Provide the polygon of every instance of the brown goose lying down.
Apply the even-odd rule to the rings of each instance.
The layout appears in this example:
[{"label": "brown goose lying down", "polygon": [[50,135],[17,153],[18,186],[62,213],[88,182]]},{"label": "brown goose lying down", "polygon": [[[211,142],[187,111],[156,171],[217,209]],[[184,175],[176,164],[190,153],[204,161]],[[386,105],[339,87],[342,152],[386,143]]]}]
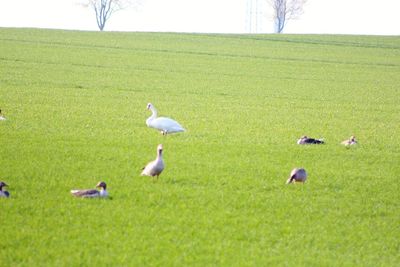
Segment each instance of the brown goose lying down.
[{"label": "brown goose lying down", "polygon": [[290,176],[287,181],[286,184],[288,184],[296,182],[305,182],[307,178],[307,174],[305,170],[306,169],[300,168],[297,168],[293,169],[290,175]]},{"label": "brown goose lying down", "polygon": [[100,190],[94,189],[88,189],[80,190],[82,189],[76,190],[71,190],[71,194],[77,197],[88,198],[103,198],[108,197],[108,193],[106,189],[107,186],[105,182],[99,182],[96,186],[96,188],[100,188]]},{"label": "brown goose lying down", "polygon": [[356,141],[355,136],[351,136],[349,140],[346,140],[340,143],[346,146],[348,146],[357,144],[357,139]]},{"label": "brown goose lying down", "polygon": [[323,139],[318,139],[310,138],[306,136],[302,136],[297,142],[297,144],[301,145],[308,144],[324,144],[324,143]]},{"label": "brown goose lying down", "polygon": [[157,148],[157,156],[155,160],[148,163],[142,170],[143,170],[141,174],[143,176],[153,176],[151,177],[157,176],[158,179],[158,177],[164,169],[164,163],[162,158],[162,154],[163,148],[162,144],[159,144]]}]

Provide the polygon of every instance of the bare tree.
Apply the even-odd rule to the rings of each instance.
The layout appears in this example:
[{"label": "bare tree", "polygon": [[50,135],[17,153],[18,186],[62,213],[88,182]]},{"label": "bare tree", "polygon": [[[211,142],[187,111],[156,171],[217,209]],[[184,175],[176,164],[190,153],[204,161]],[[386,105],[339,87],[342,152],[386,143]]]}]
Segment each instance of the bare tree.
[{"label": "bare tree", "polygon": [[277,33],[281,33],[286,25],[288,20],[297,19],[298,19],[301,14],[303,14],[303,7],[307,0],[269,0],[274,10],[274,14],[275,32]]},{"label": "bare tree", "polygon": [[132,1],[128,0],[86,0],[86,2],[82,5],[89,8],[91,8],[95,11],[96,19],[97,24],[101,32],[102,30],[103,32],[106,22],[108,21],[112,14],[118,11],[126,8],[130,6]]}]

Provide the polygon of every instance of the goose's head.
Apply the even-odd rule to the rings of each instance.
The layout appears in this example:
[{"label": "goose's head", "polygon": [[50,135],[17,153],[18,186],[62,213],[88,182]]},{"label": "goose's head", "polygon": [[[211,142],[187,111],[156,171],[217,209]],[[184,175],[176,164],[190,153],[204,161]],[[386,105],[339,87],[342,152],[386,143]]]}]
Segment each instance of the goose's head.
[{"label": "goose's head", "polygon": [[0,182],[0,191],[3,187],[7,187],[8,186],[5,182],[1,181]]},{"label": "goose's head", "polygon": [[105,190],[106,190],[107,185],[106,184],[105,182],[101,181],[97,183],[99,184],[96,185],[97,188],[101,188]]},{"label": "goose's head", "polygon": [[351,141],[355,141],[355,139],[356,141],[355,136],[351,136],[350,139]]},{"label": "goose's head", "polygon": [[153,105],[150,103],[147,104],[147,109],[150,110],[153,108]]}]

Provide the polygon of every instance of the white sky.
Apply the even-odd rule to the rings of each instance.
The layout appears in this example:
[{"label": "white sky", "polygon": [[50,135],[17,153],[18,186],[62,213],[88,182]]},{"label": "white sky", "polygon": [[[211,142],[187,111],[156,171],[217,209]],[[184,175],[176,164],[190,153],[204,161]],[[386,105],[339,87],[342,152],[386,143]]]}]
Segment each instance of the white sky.
[{"label": "white sky", "polygon": [[[139,0],[143,3],[137,8],[132,8],[120,11],[114,14],[106,25],[105,30],[112,31],[200,32],[219,33],[244,33],[250,31],[248,9],[250,0]],[[290,33],[368,34],[375,35],[400,35],[400,0],[309,0],[304,8],[304,13],[299,20],[290,20],[283,32]],[[95,19],[94,12],[79,5],[83,0],[0,0],[0,27],[30,27],[87,30],[98,30]],[[253,0],[253,4],[258,1],[263,12],[259,12],[257,28],[253,19],[251,32],[268,33],[273,32],[273,22],[268,16],[272,9],[265,4],[265,0]]]}]

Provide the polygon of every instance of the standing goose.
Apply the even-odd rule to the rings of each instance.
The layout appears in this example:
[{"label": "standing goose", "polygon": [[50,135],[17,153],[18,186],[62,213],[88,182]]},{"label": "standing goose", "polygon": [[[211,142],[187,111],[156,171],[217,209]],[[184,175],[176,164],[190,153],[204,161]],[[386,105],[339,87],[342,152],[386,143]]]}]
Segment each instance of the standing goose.
[{"label": "standing goose", "polygon": [[6,120],[6,119],[2,114],[1,108],[0,110],[0,120]]},{"label": "standing goose", "polygon": [[106,184],[105,182],[99,182],[96,186],[96,188],[100,188],[100,191],[96,189],[75,190],[71,190],[71,194],[77,197],[88,198],[103,198],[108,197],[108,193],[106,190],[107,185]]},{"label": "standing goose", "polygon": [[348,146],[357,144],[357,139],[356,141],[355,136],[351,136],[349,140],[346,140],[340,143],[346,146]]},{"label": "standing goose", "polygon": [[185,130],[178,122],[170,118],[164,117],[157,117],[157,111],[154,106],[150,103],[149,104],[148,102],[147,109],[152,111],[152,114],[146,121],[147,126],[153,128],[160,130],[163,135],[165,135],[169,133],[184,132]]},{"label": "standing goose", "polygon": [[307,174],[305,170],[306,169],[300,168],[297,168],[293,169],[290,175],[290,176],[287,181],[286,184],[289,184],[295,182],[305,182],[307,178]]},{"label": "standing goose", "polygon": [[324,144],[324,143],[323,139],[318,139],[310,138],[306,136],[302,136],[299,140],[298,138],[297,144],[301,145],[308,144]]},{"label": "standing goose", "polygon": [[8,186],[5,182],[1,181],[0,182],[0,198],[3,197],[4,197],[8,198],[10,195],[11,194],[7,191],[3,191],[3,187],[7,187]]},{"label": "standing goose", "polygon": [[164,169],[164,163],[162,158],[162,154],[163,148],[162,144],[159,144],[157,148],[157,156],[155,160],[150,162],[144,167],[142,172],[141,175],[144,176],[150,176],[152,177],[157,176],[157,180],[159,176]]}]

